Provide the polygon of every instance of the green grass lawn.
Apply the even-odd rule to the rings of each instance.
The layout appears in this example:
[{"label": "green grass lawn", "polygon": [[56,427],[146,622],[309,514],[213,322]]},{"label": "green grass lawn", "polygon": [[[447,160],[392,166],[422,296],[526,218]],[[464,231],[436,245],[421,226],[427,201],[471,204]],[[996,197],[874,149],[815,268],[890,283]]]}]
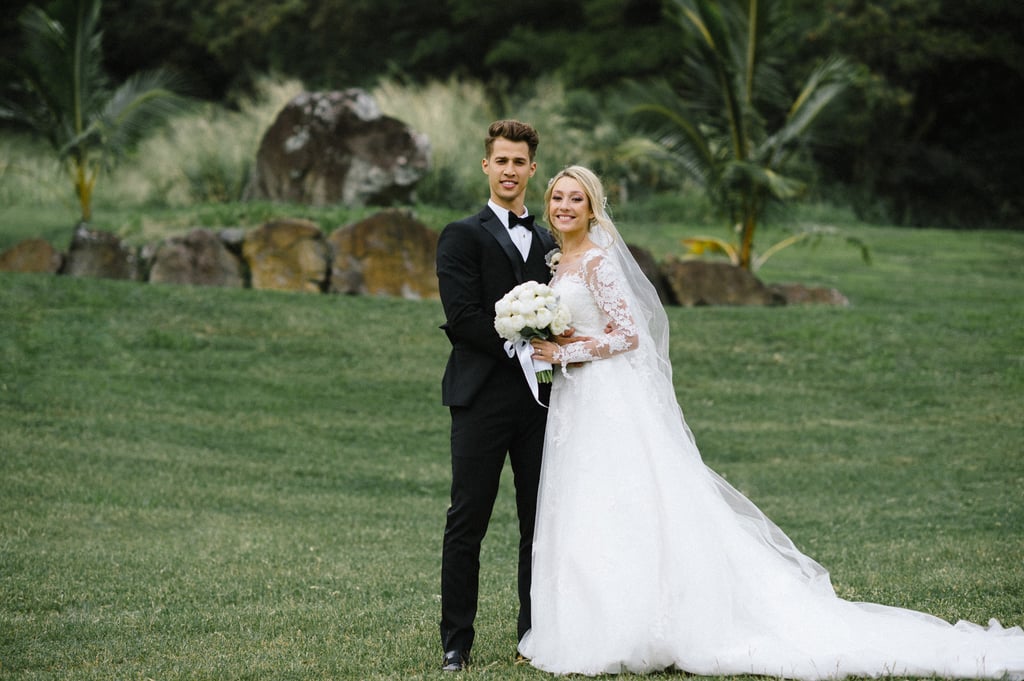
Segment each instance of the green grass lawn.
[{"label": "green grass lawn", "polygon": [[[448,415],[440,403],[439,383],[447,352],[439,303],[165,286],[49,276],[0,274],[0,679],[438,679],[439,557],[448,486]],[[745,492],[805,550],[828,568],[841,596],[921,609],[948,619],[1024,621],[1024,234],[851,227],[871,245],[875,264],[865,267],[852,249],[835,244],[785,251],[760,272],[764,279],[836,286],[852,300],[852,307],[671,309],[676,391],[707,462]],[[516,529],[508,475],[485,546],[474,678],[541,679],[548,675],[514,664]],[[662,249],[672,241],[651,224],[622,224],[628,239]]]}]

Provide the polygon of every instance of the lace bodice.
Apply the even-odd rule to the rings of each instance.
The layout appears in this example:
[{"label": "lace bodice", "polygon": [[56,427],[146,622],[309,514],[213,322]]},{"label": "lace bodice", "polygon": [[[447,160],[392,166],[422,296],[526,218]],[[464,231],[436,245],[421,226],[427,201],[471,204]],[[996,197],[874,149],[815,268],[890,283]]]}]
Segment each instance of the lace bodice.
[{"label": "lace bodice", "polygon": [[[563,365],[602,359],[638,348],[639,339],[638,330],[628,305],[626,292],[622,286],[622,274],[617,264],[602,249],[593,248],[583,254],[577,263],[560,267],[551,284],[571,313],[572,325],[579,336],[589,336],[588,340],[571,343],[561,347],[555,354],[555,360]],[[610,321],[614,330],[605,334],[605,329]]]}]

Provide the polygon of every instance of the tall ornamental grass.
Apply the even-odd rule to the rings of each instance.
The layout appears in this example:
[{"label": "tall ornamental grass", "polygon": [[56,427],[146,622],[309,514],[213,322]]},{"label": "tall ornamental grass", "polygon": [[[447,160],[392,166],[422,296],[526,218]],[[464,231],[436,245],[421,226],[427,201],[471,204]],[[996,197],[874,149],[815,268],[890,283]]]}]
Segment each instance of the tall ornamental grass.
[{"label": "tall ornamental grass", "polygon": [[175,119],[159,133],[141,145],[131,165],[125,168],[114,178],[116,187],[111,197],[112,201],[157,207],[177,207],[197,204],[233,202],[241,200],[253,168],[258,148],[264,134],[285,104],[303,89],[299,81],[266,78],[259,81],[254,94],[241,100],[235,109],[203,103],[187,114]]},{"label": "tall ornamental grass", "polygon": [[42,142],[23,135],[5,133],[0,136],[0,220],[3,220],[12,207],[20,205],[36,206],[41,205],[65,205],[72,213],[77,207],[68,171]]}]

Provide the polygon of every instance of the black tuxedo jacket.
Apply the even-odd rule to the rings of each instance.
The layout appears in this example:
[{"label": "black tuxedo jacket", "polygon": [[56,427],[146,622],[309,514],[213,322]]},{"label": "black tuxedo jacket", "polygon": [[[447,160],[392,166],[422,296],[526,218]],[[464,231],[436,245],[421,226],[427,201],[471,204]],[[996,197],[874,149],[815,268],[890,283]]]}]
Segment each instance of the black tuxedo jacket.
[{"label": "black tuxedo jacket", "polygon": [[442,382],[442,401],[445,406],[469,406],[492,371],[513,369],[525,385],[517,359],[507,357],[503,341],[494,329],[494,303],[520,283],[531,280],[547,283],[550,279],[550,272],[544,260],[545,254],[557,247],[551,234],[538,224],[535,228],[530,251],[525,262],[505,227],[488,206],[477,214],[449,224],[443,229],[438,242],[436,264],[440,295],[446,319],[442,327],[453,346]]}]

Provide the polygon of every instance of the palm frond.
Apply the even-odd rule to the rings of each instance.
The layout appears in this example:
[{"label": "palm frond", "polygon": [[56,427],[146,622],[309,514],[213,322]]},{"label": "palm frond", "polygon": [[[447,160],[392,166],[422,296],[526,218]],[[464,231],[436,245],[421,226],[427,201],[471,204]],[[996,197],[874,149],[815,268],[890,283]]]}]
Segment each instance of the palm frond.
[{"label": "palm frond", "polygon": [[804,133],[817,119],[820,113],[847,89],[852,79],[853,71],[849,62],[839,56],[825,61],[813,71],[790,108],[784,128],[788,138],[794,138]]},{"label": "palm frond", "polygon": [[695,256],[699,256],[707,254],[721,254],[726,256],[733,265],[739,264],[739,255],[734,245],[720,238],[704,236],[697,237],[685,238],[681,242],[687,249],[687,255]]},{"label": "palm frond", "polygon": [[78,0],[71,52],[71,83],[74,90],[72,105],[75,115],[75,130],[82,131],[86,125],[90,112],[94,111],[107,96],[107,82],[102,70],[102,33],[99,28],[101,0]]},{"label": "palm frond", "polygon": [[116,156],[131,148],[155,127],[185,109],[185,100],[175,92],[176,80],[166,72],[157,70],[139,73],[132,76],[116,89],[96,119],[105,131],[105,140],[110,152]]},{"label": "palm frond", "polygon": [[746,54],[743,49],[746,38],[742,13],[734,2],[713,2],[709,0],[675,0],[677,8],[676,19],[682,29],[695,39],[691,43],[696,53],[687,62],[691,78],[699,80],[706,91],[707,104],[724,122],[723,129],[728,133],[733,158],[744,159],[748,158],[750,138],[748,128],[751,121],[749,99],[746,93]]},{"label": "palm frond", "polygon": [[756,272],[766,261],[779,252],[794,245],[807,242],[813,247],[817,246],[823,238],[829,237],[842,239],[848,244],[855,247],[860,251],[862,260],[866,264],[871,264],[871,256],[869,247],[862,239],[844,234],[841,230],[833,226],[823,225],[812,225],[777,242],[753,259],[751,269]]},{"label": "palm frond", "polygon": [[675,145],[671,142],[653,140],[649,137],[635,136],[622,141],[616,148],[617,155],[624,160],[633,163],[643,159],[661,163],[679,170],[686,176],[695,181],[697,185],[709,189],[713,184],[713,180],[708,176],[709,168],[694,153],[691,149]]},{"label": "palm frond", "polygon": [[767,187],[770,193],[775,199],[782,200],[788,200],[796,198],[804,194],[807,190],[807,185],[804,181],[790,176],[786,176],[770,168],[762,166],[754,166],[759,170],[759,175],[762,179],[763,186]]},{"label": "palm frond", "polygon": [[758,162],[730,161],[726,166],[723,176],[723,182],[732,193],[759,195],[783,201],[795,198],[803,194],[806,190],[806,183],[795,177],[784,175]]},{"label": "palm frond", "polygon": [[685,173],[703,185],[713,184],[715,180],[715,169],[719,163],[714,143],[709,138],[708,131],[695,124],[696,118],[680,95],[664,81],[643,85],[632,84],[631,97],[645,103],[634,106],[630,112],[630,121],[641,129],[654,144],[648,145],[629,144],[628,148],[634,152],[644,151],[652,155],[666,159],[683,169]]},{"label": "palm frond", "polygon": [[848,62],[840,58],[832,58],[818,66],[810,75],[791,106],[781,127],[764,141],[758,154],[769,167],[777,168],[783,165],[788,157],[796,148],[795,142],[806,140],[809,133],[818,121],[821,113],[846,91],[852,78],[852,70]]},{"label": "palm frond", "polygon": [[100,7],[100,0],[75,0],[58,3],[56,14],[50,15],[34,5],[26,8],[19,19],[25,44],[22,62],[22,89],[26,103],[15,111],[21,122],[45,134],[55,148],[65,148],[70,140],[80,136],[88,125],[88,112],[95,109],[107,94],[107,81],[102,72],[101,33],[98,27]]}]

